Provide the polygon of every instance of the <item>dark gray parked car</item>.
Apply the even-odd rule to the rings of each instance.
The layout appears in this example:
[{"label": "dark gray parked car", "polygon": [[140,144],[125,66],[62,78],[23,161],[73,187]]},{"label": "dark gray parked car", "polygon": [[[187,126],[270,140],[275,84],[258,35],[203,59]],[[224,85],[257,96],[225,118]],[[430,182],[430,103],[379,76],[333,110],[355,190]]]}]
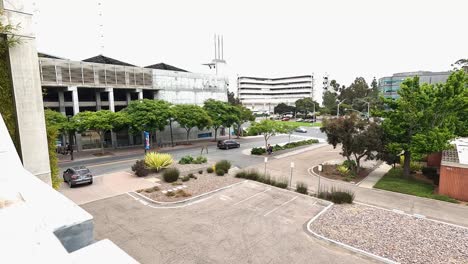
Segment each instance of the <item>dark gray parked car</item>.
[{"label": "dark gray parked car", "polygon": [[76,185],[88,183],[91,184],[93,183],[93,177],[89,169],[84,166],[81,166],[77,167],[73,167],[66,169],[63,173],[63,178],[64,182],[68,183],[69,187],[71,188]]},{"label": "dark gray parked car", "polygon": [[240,147],[240,144],[234,140],[219,140],[217,144],[217,147],[221,149],[238,148]]}]

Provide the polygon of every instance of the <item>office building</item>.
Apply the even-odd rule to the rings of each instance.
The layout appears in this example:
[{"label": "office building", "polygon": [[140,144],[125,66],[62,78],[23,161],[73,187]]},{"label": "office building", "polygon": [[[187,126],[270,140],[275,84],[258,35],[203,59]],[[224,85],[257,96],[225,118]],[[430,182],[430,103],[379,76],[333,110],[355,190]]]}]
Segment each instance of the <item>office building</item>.
[{"label": "office building", "polygon": [[416,76],[419,76],[419,80],[420,84],[425,83],[433,84],[440,83],[444,83],[447,79],[451,72],[447,71],[448,72],[440,72],[420,71],[415,72],[410,72],[396,73],[391,76],[387,77],[383,77],[379,79],[379,88],[382,93],[384,97],[391,98],[397,98],[399,97],[397,92],[400,88],[401,83],[406,79]]},{"label": "office building", "polygon": [[314,92],[314,82],[313,75],[302,75],[300,76],[296,76],[277,78],[245,77],[247,76],[238,77],[238,95],[240,100],[244,106],[250,109],[254,112],[273,112],[275,106],[281,103],[284,103],[288,105],[294,105],[298,99],[309,98],[313,98]]}]

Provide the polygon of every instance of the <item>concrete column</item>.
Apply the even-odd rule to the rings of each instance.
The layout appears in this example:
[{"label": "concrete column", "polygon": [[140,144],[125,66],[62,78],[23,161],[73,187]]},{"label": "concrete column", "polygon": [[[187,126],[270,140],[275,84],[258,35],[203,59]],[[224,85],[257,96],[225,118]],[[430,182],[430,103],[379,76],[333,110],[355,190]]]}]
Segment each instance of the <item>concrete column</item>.
[{"label": "concrete column", "polygon": [[64,98],[64,91],[62,90],[58,90],[59,109],[59,112],[63,114],[64,115],[66,115],[65,103]]},{"label": "concrete column", "polygon": [[96,101],[96,110],[98,111],[102,109],[101,93],[100,91],[96,91],[95,93]]},{"label": "concrete column", "polygon": [[[113,89],[114,88],[106,88],[105,91],[108,92],[109,108],[110,111],[115,112],[114,96]],[[115,148],[117,147],[117,142],[116,133],[113,131],[111,131],[111,137],[112,147]]]},{"label": "concrete column", "polygon": [[[67,88],[67,91],[71,91],[72,93],[73,111],[73,115],[75,115],[79,113],[79,106],[78,89],[76,86],[72,86]],[[76,133],[75,136],[76,140],[75,144],[76,144],[77,151],[81,151],[82,149],[81,139],[81,135],[80,133]]]},{"label": "concrete column", "polygon": [[[129,132],[128,135],[129,145],[134,145],[134,139],[133,135]],[[126,96],[127,106],[131,101],[131,92],[129,91],[126,92]]]},{"label": "concrete column", "polygon": [[142,100],[143,98],[143,90],[141,89],[137,89],[136,91],[138,94],[138,100]]},{"label": "concrete column", "polygon": [[106,88],[105,91],[108,92],[109,108],[110,111],[115,112],[114,96],[113,89],[113,88]]}]

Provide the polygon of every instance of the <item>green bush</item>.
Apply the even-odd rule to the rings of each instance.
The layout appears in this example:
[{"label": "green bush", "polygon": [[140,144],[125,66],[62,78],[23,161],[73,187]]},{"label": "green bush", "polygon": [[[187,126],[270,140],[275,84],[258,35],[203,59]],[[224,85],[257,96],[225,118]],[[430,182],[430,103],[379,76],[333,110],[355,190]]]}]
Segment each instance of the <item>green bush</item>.
[{"label": "green bush", "polygon": [[192,162],[194,164],[202,164],[207,162],[207,158],[203,156],[199,156],[195,158]]},{"label": "green bush", "polygon": [[145,163],[147,167],[156,171],[160,171],[161,169],[169,167],[173,162],[172,156],[170,154],[164,153],[150,152],[145,155]]},{"label": "green bush", "polygon": [[191,164],[193,161],[194,160],[192,156],[188,155],[184,156],[180,159],[178,163],[181,164]]},{"label": "green bush", "polygon": [[170,183],[170,182],[174,182],[178,180],[179,176],[180,173],[178,169],[174,168],[171,168],[164,171],[163,176],[164,181]]},{"label": "green bush", "polygon": [[226,173],[228,173],[228,172],[231,167],[231,163],[229,161],[225,160],[222,160],[218,162],[215,165],[216,171],[221,170],[222,170]]},{"label": "green bush", "polygon": [[203,174],[203,170],[199,170],[198,172],[199,174]]},{"label": "green bush", "polygon": [[[411,161],[410,164],[410,172],[415,173],[413,172],[419,171],[423,168],[422,167],[418,162]],[[400,156],[400,164],[402,168],[404,165],[404,156],[402,156],[404,155]]]},{"label": "green bush", "polygon": [[134,172],[136,176],[141,177],[147,176],[149,173],[149,171],[145,164],[145,161],[143,160],[137,160],[133,166],[131,168],[133,172]]},{"label": "green bush", "polygon": [[280,178],[280,179],[276,181],[276,185],[274,185],[274,186],[285,189],[288,187],[288,179],[285,177],[284,177]]},{"label": "green bush", "polygon": [[52,187],[57,190],[60,186],[62,182],[62,178],[59,175],[58,159],[57,157],[55,141],[58,136],[58,129],[54,126],[49,126],[47,127],[46,128],[46,133],[48,144],[49,163],[51,171],[51,175]]},{"label": "green bush", "polygon": [[246,178],[247,173],[243,171],[240,171],[236,173],[235,176],[237,178]]},{"label": "green bush", "polygon": [[331,191],[326,190],[322,191],[319,192],[318,198],[325,199],[337,204],[347,203],[351,204],[353,201],[355,196],[353,192],[348,190],[340,190],[333,188],[332,187]]},{"label": "green bush", "polygon": [[216,175],[220,176],[224,176],[225,172],[223,169],[216,169]]},{"label": "green bush", "polygon": [[302,182],[297,182],[296,185],[296,192],[303,194],[307,194],[308,192],[308,187],[306,183]]},{"label": "green bush", "polygon": [[346,167],[347,169],[352,170],[357,166],[355,161],[353,160],[345,160],[342,164],[342,166]]},{"label": "green bush", "polygon": [[196,177],[193,173],[190,173],[188,174],[189,178],[196,179],[197,179],[197,175]]},{"label": "green bush", "polygon": [[266,153],[265,148],[257,147],[259,148],[252,148],[251,153],[253,155],[261,155],[265,153]]},{"label": "green bush", "polygon": [[211,167],[209,167],[206,169],[207,173],[213,173],[214,171],[215,170]]},{"label": "green bush", "polygon": [[350,169],[343,165],[339,165],[336,167],[337,171],[341,174],[339,175],[346,177],[344,176],[348,176]]},{"label": "green bush", "polygon": [[183,179],[180,179],[184,182],[189,181],[191,177],[188,175],[181,178]]},{"label": "green bush", "polygon": [[257,181],[260,177],[261,175],[258,171],[254,170],[249,170],[251,171],[248,171],[246,175],[246,179]]}]

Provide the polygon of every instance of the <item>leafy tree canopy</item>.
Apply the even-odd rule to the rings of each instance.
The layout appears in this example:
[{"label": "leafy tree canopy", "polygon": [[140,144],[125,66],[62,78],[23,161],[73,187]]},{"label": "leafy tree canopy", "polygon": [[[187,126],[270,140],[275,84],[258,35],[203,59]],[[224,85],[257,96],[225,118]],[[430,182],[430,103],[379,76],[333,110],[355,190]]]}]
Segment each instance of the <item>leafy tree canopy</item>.
[{"label": "leafy tree canopy", "polygon": [[199,129],[203,129],[212,125],[212,122],[210,117],[207,113],[202,107],[196,105],[188,104],[183,105],[175,105],[172,109],[173,111],[173,115],[175,119],[179,124],[181,126],[187,131],[187,143],[189,136],[190,130],[195,127],[198,127]]},{"label": "leafy tree canopy", "polygon": [[281,115],[289,112],[294,113],[296,112],[296,108],[293,106],[288,105],[284,103],[279,103],[278,105],[274,107],[274,112],[275,114],[279,114]]},{"label": "leafy tree canopy", "polygon": [[134,133],[145,131],[163,130],[166,125],[168,125],[168,120],[171,116],[171,104],[165,101],[161,100],[156,100],[144,99],[142,100],[134,101],[130,102],[128,106],[122,111],[127,115],[130,122],[130,130]]},{"label": "leafy tree canopy", "polygon": [[306,114],[313,111],[314,109],[314,104],[316,112],[319,108],[319,104],[310,98],[301,98],[303,99],[299,99],[295,102],[296,110],[305,114]]}]

